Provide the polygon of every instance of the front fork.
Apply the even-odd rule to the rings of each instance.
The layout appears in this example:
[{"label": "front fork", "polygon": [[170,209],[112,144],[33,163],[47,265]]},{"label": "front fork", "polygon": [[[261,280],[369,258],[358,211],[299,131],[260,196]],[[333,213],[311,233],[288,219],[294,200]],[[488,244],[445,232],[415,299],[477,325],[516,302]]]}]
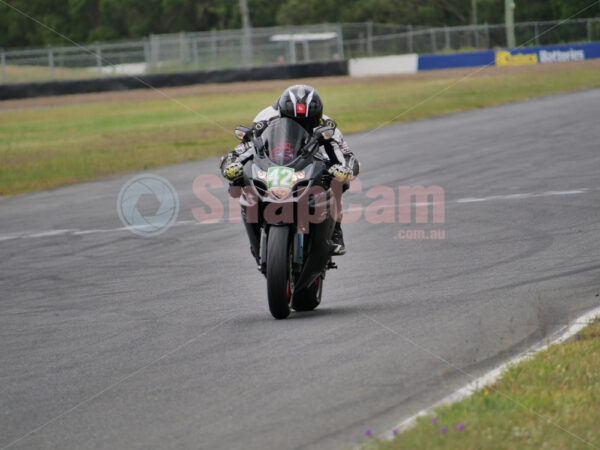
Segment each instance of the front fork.
[{"label": "front fork", "polygon": [[[300,272],[303,264],[303,259],[305,236],[303,233],[297,232],[294,234],[292,250],[293,248],[292,259],[292,268],[295,273]],[[266,275],[266,260],[267,250],[268,230],[269,224],[262,227],[260,234],[260,244],[257,251],[259,268],[262,273]],[[252,230],[253,234],[254,230]]]}]

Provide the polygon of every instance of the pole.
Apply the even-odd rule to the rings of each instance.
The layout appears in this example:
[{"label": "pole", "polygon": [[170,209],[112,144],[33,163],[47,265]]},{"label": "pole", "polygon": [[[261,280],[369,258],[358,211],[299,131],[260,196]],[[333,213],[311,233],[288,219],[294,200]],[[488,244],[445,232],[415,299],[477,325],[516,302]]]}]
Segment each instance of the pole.
[{"label": "pole", "polygon": [[246,66],[250,65],[253,58],[252,40],[252,36],[251,25],[247,0],[240,0],[240,9],[242,17],[243,40],[242,41],[242,59],[245,67]]},{"label": "pole", "polygon": [[200,68],[199,56],[198,47],[198,40],[195,36],[192,41],[193,47],[193,62],[195,70],[199,70]]},{"label": "pole", "polygon": [[5,84],[7,83],[6,66],[6,55],[4,50],[2,50],[0,54],[0,58],[2,70],[2,83]]},{"label": "pole", "polygon": [[186,60],[187,60],[186,55],[187,51],[186,40],[186,36],[184,31],[181,31],[179,35],[179,41],[180,65],[182,70],[185,70]]},{"label": "pole", "polygon": [[55,79],[54,62],[54,56],[53,49],[50,47],[48,50],[48,57],[50,72],[50,76],[52,81],[56,80]]},{"label": "pole", "polygon": [[145,73],[150,73],[152,69],[151,54],[149,39],[145,37],[143,45],[144,58],[146,67],[145,69]]},{"label": "pole", "polygon": [[307,41],[303,41],[303,45],[304,59],[305,62],[310,62],[310,57],[309,42]]},{"label": "pole", "polygon": [[296,43],[294,39],[294,36],[292,35],[289,41],[290,60],[292,64],[296,64]]},{"label": "pole", "polygon": [[433,28],[431,29],[430,29],[431,47],[431,52],[434,53],[437,51],[436,41],[435,32]]},{"label": "pole", "polygon": [[212,70],[218,69],[217,68],[217,50],[218,52],[217,43],[217,33],[215,29],[211,30],[211,62],[210,66]]},{"label": "pole", "polygon": [[450,36],[449,28],[446,26],[444,27],[445,43],[445,48],[446,50],[450,50],[451,47]]},{"label": "pole", "polygon": [[97,69],[99,77],[100,76],[102,76],[102,51],[100,45],[97,45],[96,48]]},{"label": "pole", "polygon": [[413,27],[412,25],[408,25],[408,51],[409,53],[413,53],[414,49],[413,38],[414,38],[413,33]]},{"label": "pole", "polygon": [[150,34],[150,56],[151,54],[150,66],[153,71],[158,65],[160,53],[160,42],[158,36]]},{"label": "pole", "polygon": [[506,32],[507,48],[516,48],[515,30],[514,25],[514,20],[515,0],[505,0],[505,22]]},{"label": "pole", "polygon": [[474,38],[475,48],[479,48],[479,35],[477,26],[478,22],[477,9],[477,0],[472,0],[472,22],[474,34]]},{"label": "pole", "polygon": [[373,57],[373,22],[368,20],[367,25],[367,53],[369,57]]},{"label": "pole", "polygon": [[587,34],[588,42],[590,42],[592,41],[591,22],[590,24],[591,20],[589,19],[588,18],[586,22]]},{"label": "pole", "polygon": [[338,25],[337,31],[338,37],[338,55],[340,60],[344,60],[345,59],[344,54],[344,48],[343,33],[343,29],[341,25]]}]

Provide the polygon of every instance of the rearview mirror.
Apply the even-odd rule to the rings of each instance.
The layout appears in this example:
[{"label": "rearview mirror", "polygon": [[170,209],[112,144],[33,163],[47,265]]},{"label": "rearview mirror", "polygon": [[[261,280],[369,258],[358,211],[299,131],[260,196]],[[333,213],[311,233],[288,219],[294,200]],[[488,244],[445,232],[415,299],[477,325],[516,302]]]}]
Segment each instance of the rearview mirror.
[{"label": "rearview mirror", "polygon": [[316,152],[320,145],[332,139],[335,131],[335,128],[327,126],[322,126],[315,129],[312,136],[301,152],[304,158],[307,158]]},{"label": "rearview mirror", "polygon": [[236,137],[241,141],[243,141],[250,138],[250,135],[252,131],[251,129],[240,125],[236,127],[234,132]]},{"label": "rearview mirror", "polygon": [[332,139],[335,131],[335,128],[328,126],[322,126],[315,129],[314,134],[320,142],[324,142],[328,141]]}]

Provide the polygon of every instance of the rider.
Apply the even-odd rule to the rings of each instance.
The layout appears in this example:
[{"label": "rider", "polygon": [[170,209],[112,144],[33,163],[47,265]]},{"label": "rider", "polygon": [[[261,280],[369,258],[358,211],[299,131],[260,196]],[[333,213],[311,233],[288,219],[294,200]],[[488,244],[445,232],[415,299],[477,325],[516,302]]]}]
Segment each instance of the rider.
[{"label": "rider", "polygon": [[[281,117],[288,117],[293,119],[297,122],[311,134],[316,127],[323,125],[333,127],[335,131],[332,139],[320,149],[321,154],[327,162],[328,172],[335,179],[343,183],[346,188],[347,183],[360,172],[360,166],[350,149],[341,132],[336,126],[335,122],[323,114],[323,104],[319,94],[314,88],[306,85],[295,85],[286,89],[273,105],[264,109],[254,118],[252,127],[255,135],[260,136],[271,120]],[[221,174],[233,184],[238,184],[243,174],[243,164],[237,160],[243,154],[253,149],[253,144],[248,141],[244,141],[220,160]],[[332,255],[345,255],[345,246],[340,222],[336,221],[332,239]],[[246,224],[251,241],[257,238],[256,231]]]}]

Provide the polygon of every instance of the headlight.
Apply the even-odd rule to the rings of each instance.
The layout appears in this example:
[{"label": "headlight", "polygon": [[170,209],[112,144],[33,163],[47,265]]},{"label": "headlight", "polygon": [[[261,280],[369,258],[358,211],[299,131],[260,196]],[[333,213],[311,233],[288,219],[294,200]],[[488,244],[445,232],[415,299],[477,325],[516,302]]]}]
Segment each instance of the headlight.
[{"label": "headlight", "polygon": [[267,194],[272,196],[273,197],[278,199],[282,199],[286,197],[291,194],[291,189],[287,188],[278,187],[276,188],[271,188],[267,190]]},{"label": "headlight", "polygon": [[295,172],[292,176],[292,186],[296,184],[299,180],[301,180],[305,179],[306,175],[304,171],[298,171],[300,172]]},{"label": "headlight", "polygon": [[265,181],[267,180],[267,172],[263,171],[257,168],[255,173],[257,178],[258,178]]}]

